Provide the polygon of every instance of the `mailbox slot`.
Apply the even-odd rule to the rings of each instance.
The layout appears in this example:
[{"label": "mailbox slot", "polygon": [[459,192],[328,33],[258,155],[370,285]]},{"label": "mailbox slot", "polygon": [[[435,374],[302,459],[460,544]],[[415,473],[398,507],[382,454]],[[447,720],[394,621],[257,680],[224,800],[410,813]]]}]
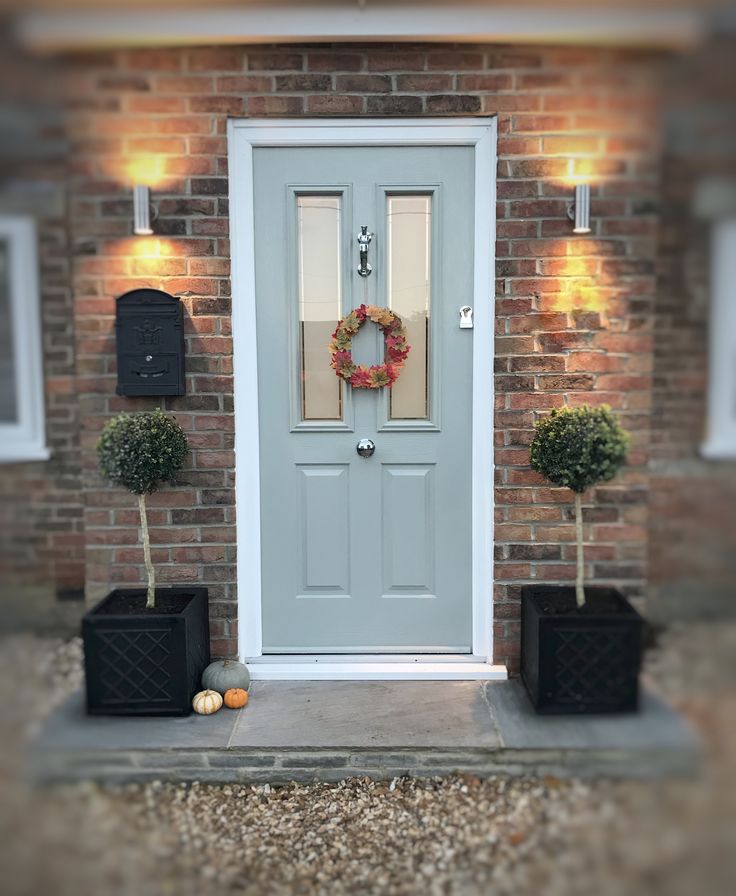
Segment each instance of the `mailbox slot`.
[{"label": "mailbox slot", "polygon": [[118,298],[116,305],[116,336],[118,373],[117,394],[128,396],[180,396],[185,394],[183,308],[179,299],[163,291],[152,289],[137,289],[126,293]]}]

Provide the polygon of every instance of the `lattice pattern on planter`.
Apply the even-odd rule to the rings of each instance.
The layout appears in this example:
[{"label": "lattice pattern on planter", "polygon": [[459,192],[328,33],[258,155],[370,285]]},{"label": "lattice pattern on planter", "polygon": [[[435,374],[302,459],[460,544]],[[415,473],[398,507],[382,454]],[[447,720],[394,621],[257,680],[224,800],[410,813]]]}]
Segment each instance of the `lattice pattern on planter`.
[{"label": "lattice pattern on planter", "polygon": [[100,640],[99,659],[101,666],[102,702],[108,704],[142,701],[151,702],[168,702],[172,700],[170,667],[169,660],[171,653],[171,630],[139,630],[97,631]]},{"label": "lattice pattern on planter", "polygon": [[586,703],[617,702],[628,693],[631,686],[629,677],[621,673],[626,667],[620,659],[630,651],[630,634],[625,631],[610,629],[594,631],[575,629],[559,630],[554,631],[557,641],[554,652],[555,662],[554,682],[556,687],[555,700],[577,704]]}]

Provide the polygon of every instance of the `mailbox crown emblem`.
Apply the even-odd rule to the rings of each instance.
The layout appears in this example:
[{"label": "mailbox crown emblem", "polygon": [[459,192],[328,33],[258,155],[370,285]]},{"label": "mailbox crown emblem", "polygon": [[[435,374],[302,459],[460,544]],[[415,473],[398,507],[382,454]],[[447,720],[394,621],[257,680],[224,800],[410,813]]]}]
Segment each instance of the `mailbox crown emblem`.
[{"label": "mailbox crown emblem", "polygon": [[146,346],[156,346],[160,344],[161,340],[161,326],[156,326],[149,320],[145,320],[141,326],[134,327],[134,332],[136,332],[136,337],[138,344]]}]

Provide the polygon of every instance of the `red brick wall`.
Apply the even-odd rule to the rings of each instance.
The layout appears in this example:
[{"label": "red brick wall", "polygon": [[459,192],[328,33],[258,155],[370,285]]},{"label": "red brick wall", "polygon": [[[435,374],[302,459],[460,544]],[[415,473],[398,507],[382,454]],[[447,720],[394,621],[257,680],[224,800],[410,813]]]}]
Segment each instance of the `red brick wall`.
[{"label": "red brick wall", "polygon": [[[155,401],[116,398],[113,334],[114,297],[128,289],[149,284],[181,296],[186,308],[188,396],[161,402],[185,428],[193,449],[181,483],[151,499],[153,551],[161,582],[201,582],[210,586],[215,653],[236,651],[232,392],[226,126],[227,116],[416,115],[499,115],[496,367],[496,661],[518,664],[520,584],[532,580],[569,581],[574,575],[570,500],[566,491],[550,488],[529,470],[527,448],[535,418],[556,406],[608,402],[634,436],[629,469],[614,483],[597,489],[586,510],[590,580],[619,584],[634,595],[643,589],[647,548],[647,482],[658,165],[655,57],[601,50],[482,47],[352,47],[319,47],[134,50],[75,59],[68,81],[71,152],[69,188],[77,363],[83,445],[88,597],[97,599],[111,584],[143,581],[136,510],[132,497],[105,485],[96,471],[92,448],[103,423],[114,412],[154,406]],[[156,169],[157,237],[131,240],[131,189],[136,163]],[[572,157],[593,180],[591,237],[573,237],[565,209],[573,190],[565,181]]]},{"label": "red brick wall", "polygon": [[84,584],[84,542],[74,352],[74,333],[66,213],[63,126],[58,93],[58,72],[52,63],[26,57],[0,38],[0,103],[3,130],[0,136],[0,213],[22,213],[36,215],[39,243],[47,444],[52,452],[50,461],[0,465],[0,593],[5,601],[20,601],[26,588],[40,589],[52,597],[56,593],[80,595]]}]

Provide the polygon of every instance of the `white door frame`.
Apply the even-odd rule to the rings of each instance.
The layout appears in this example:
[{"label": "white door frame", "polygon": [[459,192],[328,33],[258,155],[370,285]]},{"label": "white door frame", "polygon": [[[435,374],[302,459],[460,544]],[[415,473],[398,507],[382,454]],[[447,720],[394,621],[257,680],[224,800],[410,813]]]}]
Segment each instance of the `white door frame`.
[{"label": "white door frame", "polygon": [[[231,245],[237,535],[237,571],[239,656],[250,665],[252,677],[263,679],[480,679],[506,679],[506,667],[492,665],[493,581],[493,359],[494,318],[496,118],[443,119],[240,119],[228,121]],[[475,149],[474,337],[472,413],[472,655],[263,656],[262,648],[259,448],[253,178],[253,148],[259,146],[363,145],[468,145]]]}]

